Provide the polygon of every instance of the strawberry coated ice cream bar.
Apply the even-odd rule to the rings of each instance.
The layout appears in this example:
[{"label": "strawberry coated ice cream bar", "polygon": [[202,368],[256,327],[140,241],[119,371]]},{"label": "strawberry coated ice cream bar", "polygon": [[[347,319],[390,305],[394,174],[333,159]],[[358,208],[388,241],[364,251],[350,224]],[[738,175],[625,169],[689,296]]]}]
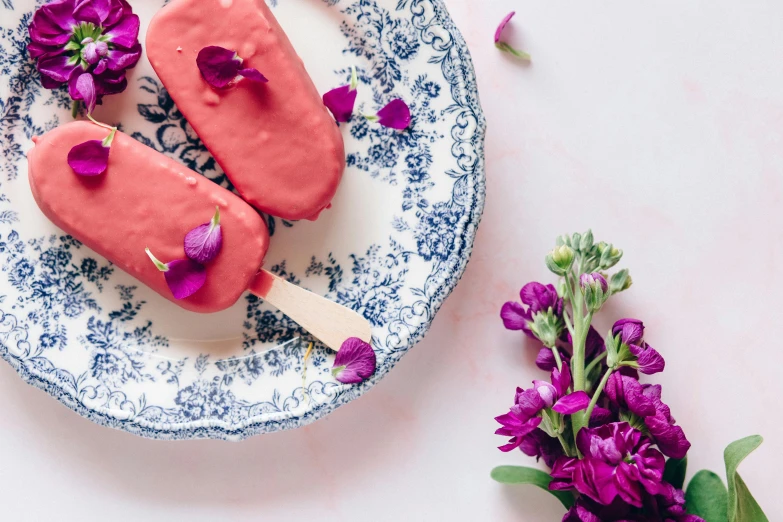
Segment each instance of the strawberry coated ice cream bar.
[{"label": "strawberry coated ice cream bar", "polygon": [[[255,210],[234,194],[167,157],[120,132],[113,134],[106,168],[98,175],[77,175],[69,164],[71,151],[79,145],[106,139],[110,130],[79,120],[65,125],[33,139],[35,146],[28,152],[29,178],[34,198],[42,211],[53,223],[163,296],[187,310],[205,313],[216,312],[232,306],[245,291],[260,269],[268,247],[269,235],[265,222]],[[210,219],[219,210],[222,244],[219,254],[203,266],[186,259],[183,240],[188,233]],[[188,297],[180,298],[173,294],[171,282],[148,257],[147,248],[160,259],[197,267],[202,286]],[[191,274],[185,272],[175,284],[187,288]]]},{"label": "strawberry coated ice cream bar", "polygon": [[285,33],[263,0],[173,0],[152,19],[147,32],[146,51],[152,65],[177,106],[245,200],[261,211],[290,220],[313,219],[332,202],[345,167],[344,144],[338,128]]}]

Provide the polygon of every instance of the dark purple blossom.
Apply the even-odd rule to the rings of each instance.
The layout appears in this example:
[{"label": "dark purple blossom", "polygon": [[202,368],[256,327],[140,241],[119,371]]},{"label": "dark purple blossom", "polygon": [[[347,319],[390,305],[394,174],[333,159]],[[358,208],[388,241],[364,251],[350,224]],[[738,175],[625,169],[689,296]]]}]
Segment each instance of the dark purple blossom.
[{"label": "dark purple blossom", "polygon": [[35,14],[29,28],[31,41],[28,45],[29,56],[37,62],[37,68],[41,74],[41,83],[45,88],[54,89],[64,84],[68,85],[69,93],[74,100],[84,100],[90,107],[92,98],[85,96],[85,78],[79,86],[76,82],[87,73],[92,78],[95,101],[100,104],[104,95],[119,93],[127,87],[126,70],[134,67],[141,56],[141,45],[138,41],[139,20],[126,0],[56,0],[41,7]]},{"label": "dark purple blossom", "polygon": [[651,436],[663,454],[669,457],[679,459],[684,458],[691,446],[681,427],[675,425],[676,421],[671,415],[670,409],[661,399],[661,385],[644,385],[643,394],[652,401],[656,414],[645,417],[645,424]]},{"label": "dark purple blossom", "polygon": [[205,81],[211,86],[218,89],[223,89],[234,83],[240,76],[253,81],[264,83],[269,81],[257,69],[249,68],[243,68],[243,60],[235,51],[217,46],[208,46],[201,49],[196,58],[197,67]]},{"label": "dark purple blossom", "polygon": [[642,322],[636,319],[625,318],[620,320],[615,323],[612,329],[612,335],[619,339],[622,344],[628,347],[628,352],[634,357],[633,364],[640,372],[647,374],[659,373],[665,369],[665,362],[663,358],[659,353],[643,340],[644,326]]},{"label": "dark purple blossom", "polygon": [[516,302],[506,302],[501,309],[501,317],[506,328],[512,330],[523,330],[530,338],[537,338],[531,329],[534,314],[547,311],[551,307],[556,316],[562,316],[563,308],[563,299],[559,297],[554,286],[550,284],[546,286],[536,282],[532,282],[525,285],[520,292],[520,299],[527,308]]},{"label": "dark purple blossom", "polygon": [[604,392],[615,405],[628,410],[632,413],[642,418],[655,414],[656,412],[654,405],[651,399],[645,395],[643,387],[637,379],[624,375],[619,372],[614,372],[609,378],[605,387]]},{"label": "dark purple blossom", "polygon": [[573,475],[573,484],[577,491],[604,505],[609,505],[619,496],[624,502],[641,508],[645,492],[655,495],[662,491],[662,479],[665,460],[661,452],[652,447],[652,442],[640,432],[632,428],[627,422],[607,424],[597,428],[581,430],[577,436],[577,447],[585,457],[576,464]]},{"label": "dark purple blossom", "polygon": [[342,345],[336,356],[332,370],[333,376],[340,382],[346,384],[353,384],[362,382],[375,373],[376,367],[376,355],[370,344],[358,338],[348,338]]},{"label": "dark purple blossom", "polygon": [[523,437],[519,445],[520,450],[527,455],[539,459],[543,459],[545,464],[551,468],[557,459],[563,455],[563,449],[561,443],[555,438],[551,437],[542,430],[537,428]]}]

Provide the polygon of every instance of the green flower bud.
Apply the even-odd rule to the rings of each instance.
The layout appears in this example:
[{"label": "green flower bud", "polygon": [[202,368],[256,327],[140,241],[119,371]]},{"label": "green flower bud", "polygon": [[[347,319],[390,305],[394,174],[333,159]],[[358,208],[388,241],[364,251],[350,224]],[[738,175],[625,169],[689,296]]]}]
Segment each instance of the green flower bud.
[{"label": "green flower bud", "polygon": [[589,230],[583,234],[579,246],[579,250],[583,253],[589,253],[592,248],[594,244],[594,237],[592,232],[593,231]]},{"label": "green flower bud", "polygon": [[607,281],[600,273],[595,272],[591,274],[582,274],[580,277],[580,284],[585,300],[585,304],[590,312],[597,312],[603,305],[609,296],[608,292],[609,288]]},{"label": "green flower bud", "polygon": [[614,266],[619,262],[623,255],[622,251],[614,247],[613,245],[602,242],[598,244],[598,250],[600,254],[600,260],[599,265],[601,269],[606,270]]},{"label": "green flower bud", "polygon": [[581,234],[575,232],[572,236],[571,241],[571,245],[574,249],[579,250],[580,248],[582,238]]},{"label": "green flower bud", "polygon": [[540,312],[534,315],[532,324],[530,326],[532,332],[544,345],[551,348],[555,345],[562,332],[564,325],[562,318],[556,316],[551,306],[546,312]]},{"label": "green flower bud", "polygon": [[566,245],[559,245],[546,257],[546,265],[555,275],[563,276],[570,270],[573,263],[575,254],[573,249]]},{"label": "green flower bud", "polygon": [[623,269],[616,273],[611,276],[609,284],[610,292],[612,294],[616,294],[626,290],[631,287],[632,283],[632,279],[629,273],[628,269]]}]

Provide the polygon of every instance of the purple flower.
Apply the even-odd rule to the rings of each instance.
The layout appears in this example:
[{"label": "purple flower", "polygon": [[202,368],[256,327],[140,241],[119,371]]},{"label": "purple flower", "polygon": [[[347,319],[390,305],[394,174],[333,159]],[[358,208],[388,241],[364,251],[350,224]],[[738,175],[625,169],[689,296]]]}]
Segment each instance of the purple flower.
[{"label": "purple flower", "polygon": [[95,83],[92,75],[88,73],[83,73],[78,76],[74,85],[76,96],[72,95],[73,100],[82,100],[89,114],[93,111],[97,102],[97,93]]},{"label": "purple flower", "polygon": [[200,289],[206,281],[206,268],[202,265],[190,259],[183,259],[175,260],[164,264],[155,257],[148,248],[145,251],[157,268],[164,273],[165,280],[175,299],[183,299],[192,295]]},{"label": "purple flower", "polygon": [[554,490],[564,490],[573,489],[573,475],[579,460],[573,457],[560,456],[553,465],[551,473],[552,480],[549,485],[549,489]]},{"label": "purple flower", "polygon": [[559,298],[555,288],[552,284],[546,285],[536,282],[532,282],[525,285],[520,292],[520,298],[523,304],[528,306],[527,310],[517,302],[506,302],[501,309],[501,317],[506,328],[512,330],[523,330],[530,338],[537,338],[530,328],[535,314],[546,311],[551,307],[556,316],[561,317],[563,309],[563,299]]},{"label": "purple flower", "polygon": [[656,414],[644,418],[645,424],[651,436],[663,454],[672,458],[681,459],[685,457],[691,445],[680,426],[675,425],[675,420],[671,415],[669,407],[661,401],[661,385],[644,385],[643,394],[652,401]]},{"label": "purple flower", "polygon": [[661,519],[667,522],[705,522],[703,519],[695,515],[687,514],[685,507],[685,496],[683,491],[676,488],[669,484],[664,482],[661,493],[654,497],[654,504],[651,509],[658,513]]},{"label": "purple flower", "polygon": [[376,371],[376,357],[371,345],[358,338],[348,338],[342,345],[335,358],[332,373],[335,378],[340,382],[346,384],[360,383],[369,378]]},{"label": "purple flower", "polygon": [[620,340],[621,344],[628,347],[628,352],[636,359],[631,361],[633,367],[638,368],[640,372],[648,375],[658,373],[663,371],[665,367],[665,362],[663,358],[659,353],[643,340],[644,326],[642,322],[636,319],[625,318],[620,320],[615,323],[612,329],[612,335]]},{"label": "purple flower", "polygon": [[328,108],[335,118],[336,122],[346,122],[350,121],[354,108],[357,96],[357,88],[358,80],[355,67],[352,67],[352,72],[350,84],[333,89],[323,95],[323,99],[324,105]]},{"label": "purple flower", "polygon": [[524,60],[529,60],[530,58],[529,54],[518,50],[506,43],[501,41],[502,35],[508,24],[515,15],[515,12],[511,12],[503,18],[497,27],[494,36],[494,42],[496,47],[502,51],[511,53],[515,56]]},{"label": "purple flower", "polygon": [[557,459],[563,455],[563,448],[559,441],[555,438],[551,437],[542,430],[537,428],[523,437],[519,445],[520,450],[527,455],[539,459],[543,459],[547,466],[552,467]]},{"label": "purple flower", "polygon": [[222,232],[220,222],[220,216],[219,207],[216,207],[215,213],[210,221],[199,226],[193,229],[185,236],[184,243],[184,249],[187,257],[201,264],[205,264],[213,260],[219,252],[222,246]]},{"label": "purple flower", "polygon": [[411,122],[411,114],[408,106],[402,99],[393,99],[374,116],[366,116],[367,121],[376,121],[386,127],[393,128],[399,130],[403,130],[409,127]]},{"label": "purple flower", "polygon": [[509,413],[496,417],[495,420],[500,423],[503,427],[496,429],[495,434],[511,437],[508,443],[499,447],[502,452],[508,452],[520,446],[524,442],[525,437],[534,431],[542,421],[542,417],[530,417],[523,412],[519,406],[515,405],[510,409]]},{"label": "purple flower", "polygon": [[665,460],[661,452],[652,447],[651,441],[640,432],[632,428],[627,422],[607,424],[598,428],[581,430],[577,436],[577,447],[585,457],[576,464],[573,475],[573,483],[577,491],[604,505],[609,505],[619,496],[624,502],[641,508],[645,491],[653,496],[662,491],[662,479]]},{"label": "purple flower", "polygon": [[609,399],[615,404],[621,408],[625,408],[636,415],[643,418],[655,414],[656,410],[651,399],[645,395],[642,385],[634,378],[624,375],[619,372],[614,372],[609,378],[605,387],[604,392]]},{"label": "purple flower", "polygon": [[84,176],[96,176],[101,174],[107,170],[111,145],[117,129],[113,129],[107,137],[103,140],[90,140],[72,147],[68,154],[67,159],[68,164],[76,174]]},{"label": "purple flower", "polygon": [[217,46],[208,46],[201,49],[195,60],[202,76],[209,85],[218,89],[226,88],[241,76],[253,81],[265,83],[269,81],[256,69],[242,67],[243,59],[234,51]]},{"label": "purple flower", "polygon": [[[43,87],[53,89],[67,83],[71,97],[75,100],[84,100],[88,108],[93,107],[92,96],[100,104],[104,95],[122,92],[127,86],[125,71],[136,66],[141,54],[141,45],[138,41],[139,20],[126,0],[56,0],[41,7],[36,12],[28,29],[31,39],[28,49],[31,58],[36,60]],[[92,77],[94,94],[85,97],[85,73]],[[76,84],[81,77],[81,85]]]}]

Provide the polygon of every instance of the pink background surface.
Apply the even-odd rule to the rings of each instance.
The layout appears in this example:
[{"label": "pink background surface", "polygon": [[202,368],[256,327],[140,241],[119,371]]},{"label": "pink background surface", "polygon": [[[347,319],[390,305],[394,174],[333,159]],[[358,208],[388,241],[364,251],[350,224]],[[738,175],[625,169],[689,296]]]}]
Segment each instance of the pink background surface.
[{"label": "pink background surface", "polygon": [[[22,382],[6,364],[0,365],[0,496],[4,520],[342,520],[521,520],[539,522],[559,520],[563,512],[554,498],[534,488],[500,486],[489,479],[489,470],[497,464],[533,464],[522,453],[500,454],[493,417],[509,407],[515,388],[541,376],[534,367],[535,346],[501,327],[497,311],[526,281],[549,278],[542,261],[557,234],[592,228],[597,236],[624,249],[636,286],[612,302],[600,323],[602,332],[616,318],[633,315],[646,321],[648,341],[667,358],[667,371],[654,379],[664,385],[664,398],[694,445],[690,455],[690,471],[708,467],[722,473],[722,450],[732,439],[762,433],[767,441],[740,470],[771,520],[783,520],[775,478],[783,465],[781,420],[783,352],[780,335],[783,289],[783,66],[783,3],[771,1],[623,1],[546,2],[449,0],[448,4],[473,53],[488,123],[486,212],[466,275],[435,321],[427,338],[372,392],[324,420],[298,431],[263,436],[238,444],[210,441],[171,443],[149,441],[93,425]],[[519,10],[508,39],[533,54],[533,65],[525,66],[494,50],[491,37],[497,22],[512,8]]]}]

